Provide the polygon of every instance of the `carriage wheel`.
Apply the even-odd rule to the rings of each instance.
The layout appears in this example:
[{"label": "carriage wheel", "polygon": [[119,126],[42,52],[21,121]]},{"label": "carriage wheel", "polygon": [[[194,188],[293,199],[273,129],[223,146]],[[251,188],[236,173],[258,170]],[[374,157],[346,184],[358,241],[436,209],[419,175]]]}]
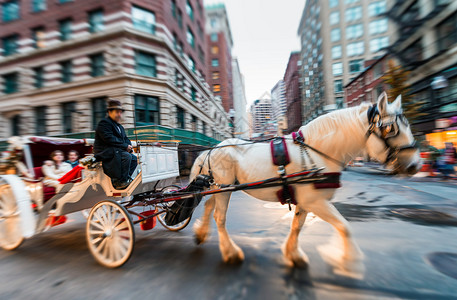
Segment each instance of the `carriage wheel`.
[{"label": "carriage wheel", "polygon": [[0,187],[0,247],[6,250],[13,250],[19,247],[22,243],[24,239],[21,231],[20,216],[18,208],[14,194],[12,189],[10,185],[2,181]]},{"label": "carriage wheel", "polygon": [[92,254],[98,263],[109,268],[116,268],[121,266],[126,263],[131,256],[134,248],[135,234],[132,221],[126,209],[113,200],[106,200],[98,203],[92,208],[89,214],[86,225],[86,237],[89,249]]},{"label": "carriage wheel", "polygon": [[[171,231],[179,231],[183,229],[190,223],[191,219],[192,216],[175,225],[167,225],[165,221],[165,217],[166,213],[162,213],[157,216],[157,218],[162,225],[163,226],[167,229]],[[165,195],[170,192],[174,190],[181,188],[177,185],[173,185],[163,188],[161,191],[162,194]],[[167,202],[159,204],[163,207],[167,208],[172,206],[174,202],[175,201],[170,201],[172,202]]]}]

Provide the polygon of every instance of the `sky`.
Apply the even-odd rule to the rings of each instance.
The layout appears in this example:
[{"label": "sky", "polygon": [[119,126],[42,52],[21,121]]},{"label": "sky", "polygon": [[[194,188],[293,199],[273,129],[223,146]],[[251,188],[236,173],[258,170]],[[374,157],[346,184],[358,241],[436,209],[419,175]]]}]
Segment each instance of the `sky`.
[{"label": "sky", "polygon": [[245,78],[246,97],[248,105],[258,98],[266,91],[270,92],[273,87],[284,75],[290,53],[300,49],[300,45],[297,31],[303,9],[305,4],[305,0],[204,0],[205,5],[219,3],[225,4],[232,33],[234,45],[232,55],[238,57],[240,68]]}]

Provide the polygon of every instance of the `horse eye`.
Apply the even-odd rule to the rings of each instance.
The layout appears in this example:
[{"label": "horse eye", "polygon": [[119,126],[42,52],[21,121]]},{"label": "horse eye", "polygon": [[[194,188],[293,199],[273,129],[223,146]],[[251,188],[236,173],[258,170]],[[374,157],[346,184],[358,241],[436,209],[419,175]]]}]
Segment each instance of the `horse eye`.
[{"label": "horse eye", "polygon": [[386,126],[385,130],[388,134],[391,130],[391,125],[387,125],[389,126]]}]

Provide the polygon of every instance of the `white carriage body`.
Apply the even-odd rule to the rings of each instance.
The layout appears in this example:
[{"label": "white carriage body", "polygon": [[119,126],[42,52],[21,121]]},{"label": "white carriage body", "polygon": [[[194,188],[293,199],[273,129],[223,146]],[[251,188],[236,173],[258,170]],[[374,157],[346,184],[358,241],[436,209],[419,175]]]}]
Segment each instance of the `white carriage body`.
[{"label": "white carriage body", "polygon": [[[126,200],[131,196],[161,188],[171,184],[179,174],[178,153],[176,144],[163,146],[155,144],[139,145],[140,152],[136,154],[140,160],[137,168],[132,176],[133,180],[125,190],[116,190],[112,185],[111,180],[103,171],[101,163],[96,163],[92,166],[82,170],[82,178],[80,182],[66,184],[58,194],[45,203],[39,215],[34,215],[31,208],[33,199],[42,195],[42,182],[24,182],[21,187],[28,191],[26,197],[21,193],[17,194],[18,188],[12,187],[16,199],[21,199],[21,205],[17,207],[21,216],[25,217],[27,221],[21,224],[23,234],[26,238],[43,231],[46,227],[46,221],[50,210],[54,208],[53,215],[58,216],[91,208],[100,201],[109,199],[118,200]],[[23,137],[24,144],[23,151],[28,169],[33,172],[33,165],[29,164],[31,155],[28,145],[34,141],[29,137]],[[21,182],[20,178],[15,175],[0,175],[0,179],[4,179],[10,184]],[[64,143],[71,139],[46,138]],[[92,144],[94,140],[84,140],[88,145]],[[7,177],[16,177],[17,181]]]}]

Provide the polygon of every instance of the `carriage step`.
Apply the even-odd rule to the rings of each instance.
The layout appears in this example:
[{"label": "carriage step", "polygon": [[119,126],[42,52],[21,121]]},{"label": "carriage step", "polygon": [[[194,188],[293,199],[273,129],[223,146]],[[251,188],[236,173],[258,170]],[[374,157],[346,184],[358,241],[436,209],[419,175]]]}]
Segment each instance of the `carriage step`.
[{"label": "carriage step", "polygon": [[51,216],[47,219],[46,224],[47,227],[52,227],[63,224],[67,221],[67,217],[64,215],[62,216]]}]

